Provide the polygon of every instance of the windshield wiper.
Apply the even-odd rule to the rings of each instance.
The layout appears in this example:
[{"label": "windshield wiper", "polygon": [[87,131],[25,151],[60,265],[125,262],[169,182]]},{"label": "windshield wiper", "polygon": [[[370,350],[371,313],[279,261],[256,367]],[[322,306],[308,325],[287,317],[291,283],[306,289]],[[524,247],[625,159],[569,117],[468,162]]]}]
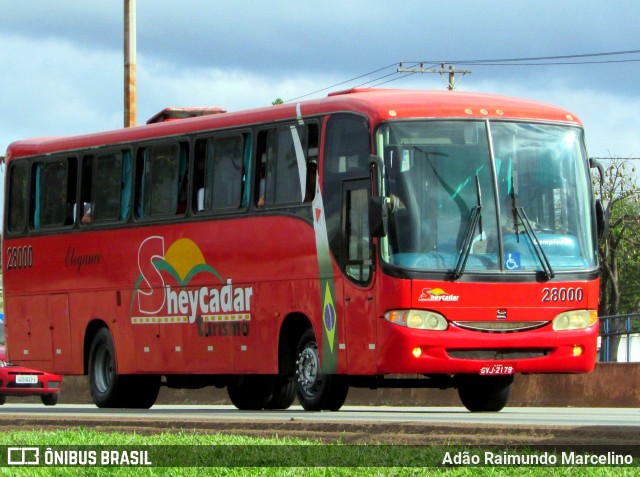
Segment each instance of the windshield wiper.
[{"label": "windshield wiper", "polygon": [[511,194],[514,213],[514,229],[517,237],[518,231],[518,226],[517,219],[521,222],[525,232],[532,244],[533,248],[547,280],[552,279],[555,275],[553,270],[541,244],[540,243],[529,219],[526,214],[523,207],[520,207],[514,194]]},{"label": "windshield wiper", "polygon": [[473,245],[473,236],[476,226],[479,226],[479,233],[482,238],[483,233],[481,212],[482,208],[482,196],[480,184],[478,176],[476,175],[477,204],[471,211],[469,221],[465,233],[460,255],[455,268],[451,273],[451,277],[454,281],[458,279],[463,275],[466,264]]}]

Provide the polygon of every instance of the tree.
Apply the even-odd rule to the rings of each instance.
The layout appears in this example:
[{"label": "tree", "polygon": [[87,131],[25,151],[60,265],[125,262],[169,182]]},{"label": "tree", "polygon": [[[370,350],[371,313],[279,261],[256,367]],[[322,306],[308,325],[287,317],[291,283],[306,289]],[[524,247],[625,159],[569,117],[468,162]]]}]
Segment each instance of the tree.
[{"label": "tree", "polygon": [[[628,161],[621,159],[613,159],[606,171],[602,192],[597,183],[595,189],[597,194],[601,196],[611,215],[609,235],[599,242],[599,254],[601,269],[601,279],[599,316],[608,316],[635,313],[640,309],[640,192],[638,188],[635,167]],[[614,358],[622,335],[611,335],[611,333],[624,333],[627,329],[627,321],[623,319],[612,319],[607,322],[608,330],[604,329],[604,320],[601,324],[601,333],[608,331],[609,335],[603,342],[603,351],[611,353],[608,358]],[[639,325],[635,319],[633,327]]]},{"label": "tree", "polygon": [[[602,192],[602,198],[611,215],[609,236],[600,241],[599,248],[600,262],[602,270],[599,315],[604,316],[636,312],[640,306],[640,191],[636,184],[637,180],[635,168],[627,160],[613,159],[606,171]],[[596,193],[600,195],[600,188],[596,186]]]}]

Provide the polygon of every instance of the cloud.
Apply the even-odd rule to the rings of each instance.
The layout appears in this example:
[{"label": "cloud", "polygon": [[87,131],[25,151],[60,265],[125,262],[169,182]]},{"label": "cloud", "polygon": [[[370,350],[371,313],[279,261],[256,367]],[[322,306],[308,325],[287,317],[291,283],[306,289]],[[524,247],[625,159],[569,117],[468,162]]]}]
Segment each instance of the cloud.
[{"label": "cloud", "polygon": [[2,41],[3,47],[0,51],[0,64],[12,66],[4,69],[0,96],[4,110],[11,113],[0,116],[0,146],[6,147],[10,141],[26,137],[86,133],[93,129],[115,128],[120,126],[122,113],[118,113],[118,122],[114,121],[116,112],[122,111],[122,56],[101,52],[88,53],[77,45],[63,40],[49,39],[36,41],[17,37],[3,36]]},{"label": "cloud", "polygon": [[640,137],[637,133],[640,129],[640,118],[631,112],[639,111],[640,105],[640,97],[634,95],[616,94],[610,91],[585,87],[571,87],[561,84],[548,84],[543,87],[532,87],[517,83],[506,83],[484,82],[479,86],[485,91],[527,98],[554,104],[568,110],[577,116],[582,122],[585,129],[588,152],[591,156],[604,157],[640,157]]},{"label": "cloud", "polygon": [[[640,3],[633,0],[620,0],[614,8],[603,2],[576,0],[513,0],[509,3],[460,0],[454,4],[425,0],[408,0],[392,7],[388,3],[353,0],[347,8],[343,2],[329,0],[309,6],[293,0],[218,2],[206,0],[138,0],[138,120],[139,124],[166,106],[220,106],[235,110],[265,105],[277,98],[294,98],[403,60],[461,60],[553,55],[634,49]],[[122,121],[122,4],[107,0],[60,0],[54,4],[28,0],[0,0],[4,23],[0,38],[0,65],[4,72],[0,87],[3,108],[12,113],[0,118],[0,149],[16,138],[56,134],[75,134],[121,127]],[[629,112],[638,108],[636,79],[640,63],[570,66],[502,67],[455,65],[474,72],[458,81],[459,89],[505,93],[554,103],[575,111],[586,124],[591,154],[638,154],[637,121]],[[424,74],[390,83],[384,87],[444,88],[447,82],[436,75]],[[333,89],[350,87],[376,77],[383,83],[393,68]],[[325,96],[327,90],[308,97]]]}]

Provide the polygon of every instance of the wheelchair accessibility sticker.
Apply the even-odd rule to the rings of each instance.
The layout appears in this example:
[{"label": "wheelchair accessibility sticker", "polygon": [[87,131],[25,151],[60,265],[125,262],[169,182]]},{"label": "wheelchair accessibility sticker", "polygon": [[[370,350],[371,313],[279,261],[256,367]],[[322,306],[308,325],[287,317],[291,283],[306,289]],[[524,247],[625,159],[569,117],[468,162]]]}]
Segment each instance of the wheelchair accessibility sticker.
[{"label": "wheelchair accessibility sticker", "polygon": [[513,270],[520,270],[521,266],[520,255],[519,253],[506,253],[504,258],[506,270],[512,271]]}]

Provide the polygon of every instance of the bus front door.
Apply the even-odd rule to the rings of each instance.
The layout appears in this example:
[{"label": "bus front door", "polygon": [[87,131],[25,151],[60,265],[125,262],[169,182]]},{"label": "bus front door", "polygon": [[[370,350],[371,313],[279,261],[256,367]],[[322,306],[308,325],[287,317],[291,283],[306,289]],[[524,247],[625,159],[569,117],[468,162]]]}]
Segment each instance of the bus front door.
[{"label": "bus front door", "polygon": [[346,342],[340,344],[346,346],[349,374],[370,374],[375,371],[377,359],[375,316],[375,303],[372,247],[368,221],[368,205],[371,192],[369,179],[343,182],[342,230],[343,234],[342,260],[343,274],[343,290],[346,330]]}]

